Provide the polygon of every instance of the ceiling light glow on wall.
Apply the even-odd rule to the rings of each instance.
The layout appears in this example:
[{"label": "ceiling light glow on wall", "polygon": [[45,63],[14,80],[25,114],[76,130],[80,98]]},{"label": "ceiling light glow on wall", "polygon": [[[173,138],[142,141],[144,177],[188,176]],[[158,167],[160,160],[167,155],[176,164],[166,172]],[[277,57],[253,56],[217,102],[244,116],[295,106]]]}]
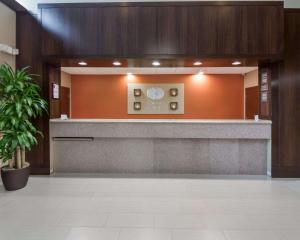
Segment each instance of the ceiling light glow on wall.
[{"label": "ceiling light glow on wall", "polygon": [[202,62],[198,61],[196,61],[192,64],[195,66],[198,66],[202,65]]},{"label": "ceiling light glow on wall", "polygon": [[161,65],[159,61],[153,61],[152,64],[154,66],[160,66]]},{"label": "ceiling light glow on wall", "polygon": [[81,61],[77,63],[81,66],[87,66],[89,64],[85,63],[87,62]]},{"label": "ceiling light glow on wall", "polygon": [[134,75],[130,72],[128,72],[127,75],[127,80],[130,81],[134,79]]},{"label": "ceiling light glow on wall", "polygon": [[237,66],[243,64],[239,61],[235,61],[232,63],[233,66]]},{"label": "ceiling light glow on wall", "polygon": [[121,66],[122,65],[121,62],[117,61],[114,61],[113,64],[115,66]]},{"label": "ceiling light glow on wall", "polygon": [[204,73],[205,72],[202,71],[198,72],[198,73],[194,75],[193,79],[197,82],[199,82],[203,80],[204,78]]}]

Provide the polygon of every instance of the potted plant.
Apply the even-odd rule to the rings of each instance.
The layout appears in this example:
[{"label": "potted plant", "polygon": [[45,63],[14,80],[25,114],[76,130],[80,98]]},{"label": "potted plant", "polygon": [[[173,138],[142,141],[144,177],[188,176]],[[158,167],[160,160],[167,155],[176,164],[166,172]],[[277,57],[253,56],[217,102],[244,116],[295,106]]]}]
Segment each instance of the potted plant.
[{"label": "potted plant", "polygon": [[25,152],[37,143],[36,135],[41,133],[35,128],[31,122],[35,118],[41,116],[44,111],[47,111],[47,102],[40,97],[40,89],[34,79],[35,75],[29,74],[27,67],[20,70],[13,71],[9,65],[5,64],[0,66],[0,130],[1,134],[0,139],[0,159],[1,175],[4,186],[7,191],[20,189],[26,186],[30,172],[30,165],[25,158]]}]

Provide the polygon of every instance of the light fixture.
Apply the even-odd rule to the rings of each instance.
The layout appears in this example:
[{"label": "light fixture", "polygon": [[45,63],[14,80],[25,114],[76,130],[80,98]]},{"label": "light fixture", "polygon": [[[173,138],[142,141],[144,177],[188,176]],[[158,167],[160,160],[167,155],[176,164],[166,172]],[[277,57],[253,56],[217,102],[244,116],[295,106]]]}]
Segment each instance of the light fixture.
[{"label": "light fixture", "polygon": [[81,61],[77,63],[81,66],[87,66],[89,64],[85,63],[87,62]]},{"label": "light fixture", "polygon": [[204,73],[205,72],[202,71],[198,72],[198,75],[204,75]]},{"label": "light fixture", "polygon": [[232,65],[237,66],[243,64],[239,61],[234,61],[232,64]]},{"label": "light fixture", "polygon": [[152,64],[154,66],[160,66],[161,65],[159,61],[153,61]]},{"label": "light fixture", "polygon": [[202,62],[198,61],[196,61],[192,64],[195,66],[198,66],[202,65]]},{"label": "light fixture", "polygon": [[19,54],[19,50],[8,45],[4,44],[0,44],[0,52],[6,53],[14,56]]},{"label": "light fixture", "polygon": [[113,64],[115,66],[121,66],[122,65],[121,62],[117,61],[114,61]]}]

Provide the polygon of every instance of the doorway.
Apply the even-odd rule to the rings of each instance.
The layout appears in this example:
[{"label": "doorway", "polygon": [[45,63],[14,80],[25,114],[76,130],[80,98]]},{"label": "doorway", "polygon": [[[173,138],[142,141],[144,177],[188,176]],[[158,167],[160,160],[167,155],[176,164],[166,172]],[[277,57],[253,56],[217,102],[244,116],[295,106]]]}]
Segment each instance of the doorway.
[{"label": "doorway", "polygon": [[70,117],[70,88],[61,86],[61,99],[60,104],[61,114],[67,115],[69,119]]},{"label": "doorway", "polygon": [[257,86],[253,87],[250,87],[245,89],[246,99],[245,97],[246,104],[245,102],[246,112],[246,119],[254,119],[255,114],[256,115],[259,115],[259,87]]}]

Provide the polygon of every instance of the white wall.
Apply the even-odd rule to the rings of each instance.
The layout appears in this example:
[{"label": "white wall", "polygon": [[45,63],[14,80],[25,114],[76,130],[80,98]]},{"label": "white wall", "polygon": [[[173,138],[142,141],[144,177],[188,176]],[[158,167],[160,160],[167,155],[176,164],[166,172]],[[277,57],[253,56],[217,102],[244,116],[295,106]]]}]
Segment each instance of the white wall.
[{"label": "white wall", "polygon": [[300,0],[285,0],[284,5],[285,8],[300,8]]},{"label": "white wall", "polygon": [[258,86],[258,70],[254,70],[256,71],[252,71],[246,74],[245,73],[244,80],[244,88],[255,87],[253,86]]},{"label": "white wall", "polygon": [[[2,44],[6,44],[12,47],[16,47],[16,15],[14,11],[13,11],[1,2],[0,3],[0,43]],[[7,63],[14,69],[15,69],[15,56],[10,55],[2,52],[0,52],[0,64]]]},{"label": "white wall", "polygon": [[61,71],[61,86],[71,88],[71,75],[65,72]]}]

